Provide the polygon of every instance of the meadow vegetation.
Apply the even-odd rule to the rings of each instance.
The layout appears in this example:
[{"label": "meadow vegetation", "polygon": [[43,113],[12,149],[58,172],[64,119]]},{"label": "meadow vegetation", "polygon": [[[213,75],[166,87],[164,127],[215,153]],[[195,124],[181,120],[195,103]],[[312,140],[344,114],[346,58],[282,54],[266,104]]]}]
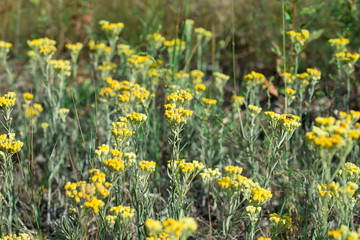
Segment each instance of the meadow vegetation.
[{"label": "meadow vegetation", "polygon": [[[147,240],[224,239],[268,240],[283,239],[324,239],[347,240],[360,239],[359,216],[359,187],[360,177],[359,154],[360,121],[359,100],[359,1],[336,0],[326,4],[321,1],[293,0],[271,1],[167,1],[166,7],[159,1],[129,1],[121,5],[116,1],[50,1],[32,0],[28,2],[4,0],[6,7],[0,18],[9,23],[0,25],[0,96],[0,240],[21,239],[143,239]],[[24,24],[24,11],[29,15],[28,25]],[[59,14],[53,18],[56,3]]]}]

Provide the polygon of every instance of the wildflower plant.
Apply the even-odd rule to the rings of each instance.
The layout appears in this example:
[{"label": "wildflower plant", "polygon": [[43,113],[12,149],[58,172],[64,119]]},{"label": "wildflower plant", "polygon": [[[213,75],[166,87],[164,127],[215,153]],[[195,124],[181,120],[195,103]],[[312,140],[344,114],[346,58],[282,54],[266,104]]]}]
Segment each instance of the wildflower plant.
[{"label": "wildflower plant", "polygon": [[[5,120],[6,127],[1,121],[1,124],[5,127],[7,134],[0,135],[0,163],[2,180],[3,182],[1,190],[0,209],[0,215],[2,216],[0,220],[0,234],[7,233],[12,233],[12,226],[17,220],[17,208],[16,210],[17,199],[14,192],[14,170],[12,156],[20,152],[24,142],[19,141],[15,139],[15,133],[12,132],[11,123],[12,120],[11,113],[15,104],[16,98],[16,93],[10,92],[0,98],[0,112]],[[6,224],[4,224],[3,216],[6,216]],[[4,207],[4,199],[8,203]]]},{"label": "wildflower plant", "polygon": [[264,83],[266,80],[265,76],[263,74],[252,71],[252,72],[244,76],[243,80],[243,84],[246,88],[246,100],[248,104],[253,104],[251,105],[258,104],[259,104],[257,96],[258,96],[260,88],[260,85]]},{"label": "wildflower plant", "polygon": [[7,57],[8,59],[8,54],[13,45],[10,42],[0,41],[0,59],[6,72],[8,76],[8,83],[11,85],[15,84],[14,83],[14,78],[12,73],[8,64]]},{"label": "wildflower plant", "polygon": [[239,223],[241,218],[245,217],[245,214],[249,218],[247,239],[253,239],[255,235],[257,223],[261,218],[261,207],[271,199],[272,195],[270,191],[261,187],[258,182],[254,182],[246,177],[241,175],[243,168],[235,166],[228,166],[224,168],[225,175],[220,177],[221,173],[218,169],[205,169],[201,176],[202,180],[207,186],[221,208],[223,213],[222,226],[222,234],[226,237],[230,235],[234,226]]},{"label": "wildflower plant", "polygon": [[291,139],[294,133],[301,125],[300,121],[300,117],[290,114],[280,114],[273,112],[267,112],[264,113],[266,120],[270,127],[270,134],[266,134],[266,136],[270,142],[269,147],[269,151],[271,148],[271,154],[268,155],[268,161],[265,168],[265,187],[273,177],[273,173],[277,165],[280,163],[280,167],[281,166],[283,155],[283,148],[287,142]]},{"label": "wildflower plant", "polygon": [[292,218],[286,215],[280,216],[276,213],[273,213],[271,214],[269,219],[272,224],[271,233],[273,238],[274,238],[281,233],[287,231],[291,229],[292,225]]},{"label": "wildflower plant", "polygon": [[[350,100],[351,81],[353,70],[354,72],[354,67],[360,56],[360,53],[350,53],[347,48],[349,41],[348,39],[330,39],[329,41],[330,45],[334,48],[334,53],[332,61],[336,61],[337,74],[337,78],[335,84],[334,90],[332,92],[332,96],[334,96],[336,91],[344,84],[346,85],[346,90],[347,94],[345,99],[344,97],[344,105],[347,111],[349,110]],[[335,108],[339,107],[338,103],[339,101],[338,97],[336,97],[335,102],[336,103]],[[345,83],[343,83],[343,79],[345,79]]]},{"label": "wildflower plant", "polygon": [[122,31],[124,27],[124,24],[121,22],[115,23],[111,23],[105,20],[100,20],[99,23],[107,38],[111,49],[110,55],[112,59],[115,53],[116,44],[119,38],[119,35]]},{"label": "wildflower plant", "polygon": [[165,105],[165,119],[169,124],[173,138],[169,138],[169,142],[172,146],[172,154],[171,159],[168,164],[168,175],[170,179],[170,191],[169,216],[177,219],[186,216],[185,209],[185,197],[189,189],[189,187],[194,178],[203,168],[203,164],[195,161],[191,163],[187,163],[180,158],[181,148],[181,138],[180,134],[188,120],[191,116],[193,112],[185,108],[193,97],[190,93],[184,90],[180,90],[168,96],[167,99],[169,103]]}]

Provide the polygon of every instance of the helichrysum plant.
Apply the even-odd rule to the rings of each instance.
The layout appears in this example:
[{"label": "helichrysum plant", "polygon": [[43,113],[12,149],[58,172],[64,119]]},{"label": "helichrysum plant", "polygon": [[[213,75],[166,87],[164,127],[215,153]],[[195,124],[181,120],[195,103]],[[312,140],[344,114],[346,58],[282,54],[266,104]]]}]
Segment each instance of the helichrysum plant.
[{"label": "helichrysum plant", "polygon": [[186,239],[194,233],[197,229],[197,223],[193,218],[189,217],[184,217],[176,221],[174,218],[169,218],[161,222],[156,220],[150,219],[146,219],[145,225],[149,233],[149,237],[146,238],[146,240],[160,240],[160,239],[179,240]]},{"label": "helichrysum plant", "polygon": [[[0,159],[1,173],[3,184],[2,183],[1,194],[2,196],[0,200],[0,215],[2,216],[0,220],[0,234],[8,233],[12,233],[12,226],[17,220],[17,209],[16,205],[17,201],[14,190],[14,170],[12,156],[16,154],[21,151],[23,144],[24,143],[15,139],[15,135],[11,127],[12,119],[11,114],[13,110],[15,103],[16,99],[16,95],[14,92],[10,92],[0,97],[0,112],[5,121],[5,125],[1,122],[7,132],[7,134],[0,135]],[[7,203],[4,207],[4,199]],[[6,218],[6,224],[3,223]]]},{"label": "helichrysum plant", "polygon": [[249,218],[248,226],[247,239],[253,239],[255,235],[257,223],[261,218],[261,207],[273,197],[269,190],[260,187],[259,183],[254,182],[246,177],[241,175],[243,168],[235,166],[228,166],[224,168],[225,174],[222,178],[219,169],[205,169],[203,173],[201,173],[201,177],[204,183],[209,187],[211,194],[213,194],[223,213],[222,226],[222,234],[227,238],[231,233],[233,227],[241,221],[240,219],[246,216]]}]

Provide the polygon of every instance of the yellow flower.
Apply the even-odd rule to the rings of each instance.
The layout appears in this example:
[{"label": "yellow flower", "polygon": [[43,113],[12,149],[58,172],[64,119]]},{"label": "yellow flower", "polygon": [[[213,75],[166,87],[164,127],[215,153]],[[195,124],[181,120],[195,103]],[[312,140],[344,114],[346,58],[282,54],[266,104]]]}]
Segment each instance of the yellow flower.
[{"label": "yellow flower", "polygon": [[148,218],[145,222],[145,227],[152,233],[158,233],[162,232],[163,228],[162,223],[160,221],[149,219]]},{"label": "yellow flower", "polygon": [[191,110],[181,109],[173,109],[169,110],[165,110],[165,118],[169,123],[172,128],[175,128],[182,125],[187,123],[187,121],[193,113]]},{"label": "yellow flower", "polygon": [[262,237],[260,237],[256,240],[271,240],[271,238],[265,238],[261,236]]},{"label": "yellow flower", "polygon": [[41,124],[41,128],[46,129],[49,127],[49,124],[45,122],[44,122],[42,123]]},{"label": "yellow flower", "polygon": [[300,31],[302,32],[288,31],[287,33],[290,37],[292,42],[300,44],[301,46],[304,45],[305,41],[309,38],[309,31],[304,29]]},{"label": "yellow flower", "polygon": [[[6,236],[5,235],[2,239],[1,237],[0,240],[30,240],[30,236],[28,234],[24,233],[20,233],[19,235],[14,234],[10,234]],[[1,41],[0,43],[1,45]]]},{"label": "yellow flower", "polygon": [[0,41],[0,58],[2,58],[6,57],[7,53],[9,52],[11,47],[12,47],[12,44],[8,42],[2,41]]},{"label": "yellow flower", "polygon": [[110,36],[111,37],[115,37],[120,34],[124,27],[124,24],[122,22],[114,23],[109,23],[108,21],[102,20],[98,22],[101,26],[102,30],[104,30],[106,34]]},{"label": "yellow flower", "polygon": [[228,177],[229,175],[231,179],[232,178],[236,176],[241,174],[243,170],[243,168],[235,166],[226,166],[225,168],[225,172]]},{"label": "yellow flower", "polygon": [[139,166],[144,174],[147,175],[145,174],[150,174],[150,173],[155,171],[155,169],[156,163],[152,161],[141,161],[140,163],[139,161]]},{"label": "yellow flower", "polygon": [[113,136],[114,136],[116,141],[118,144],[122,144],[126,142],[132,135],[133,134],[130,130],[126,128],[127,124],[123,122],[118,122],[116,123],[112,123],[112,127],[111,131]]},{"label": "yellow flower", "polygon": [[277,213],[274,213],[270,215],[270,219],[269,219],[271,223],[272,223],[277,227],[286,229],[290,229],[291,228],[292,218],[289,217],[284,215],[284,216],[279,217]]},{"label": "yellow flower", "polygon": [[318,70],[314,68],[307,68],[306,70],[311,80],[316,81],[320,80],[321,76],[321,71]]},{"label": "yellow flower", "polygon": [[203,84],[196,84],[195,89],[195,90],[200,91],[205,91],[206,90],[206,86]]},{"label": "yellow flower", "polygon": [[217,103],[217,100],[213,99],[206,98],[202,98],[202,100],[205,104],[209,106],[214,105]]},{"label": "yellow flower", "polygon": [[125,168],[124,161],[118,157],[114,157],[116,158],[106,160],[104,163],[110,171],[118,172],[124,170]]},{"label": "yellow flower", "polygon": [[296,91],[290,88],[286,88],[286,90],[285,91],[288,96],[292,96],[295,95]]},{"label": "yellow flower", "polygon": [[256,85],[259,85],[265,82],[266,80],[265,76],[263,74],[253,71],[249,74],[245,75],[244,79],[243,80],[245,84],[249,87]]},{"label": "yellow flower", "polygon": [[209,168],[207,169],[206,169],[201,173],[200,174],[201,177],[204,182],[205,183],[207,184],[211,182],[212,180],[221,176],[221,174],[218,168],[213,169]]},{"label": "yellow flower", "polygon": [[103,61],[101,65],[98,66],[98,69],[101,71],[115,71],[117,67],[117,64],[113,62],[109,62]]},{"label": "yellow flower", "polygon": [[99,211],[99,207],[103,207],[104,206],[104,202],[101,200],[97,199],[97,197],[93,197],[90,201],[85,202],[85,207],[90,208],[92,209],[94,213],[98,213]]},{"label": "yellow flower", "polygon": [[262,108],[252,105],[249,105],[248,108],[252,117],[254,117],[260,113],[262,109]]},{"label": "yellow flower", "polygon": [[127,66],[131,69],[138,69],[149,68],[152,63],[152,60],[147,56],[141,56],[136,54],[127,59]]},{"label": "yellow flower", "polygon": [[183,106],[184,105],[188,102],[193,98],[191,94],[191,93],[188,92],[184,90],[180,90],[174,93],[173,93],[167,97],[167,99],[169,103],[173,103],[177,105]]},{"label": "yellow flower", "polygon": [[33,94],[27,92],[23,94],[23,98],[25,102],[26,103],[30,103],[32,100],[34,96]]},{"label": "yellow flower", "polygon": [[23,142],[13,140],[14,136],[13,134],[6,135],[8,134],[2,134],[4,135],[0,135],[0,151],[1,151],[10,155],[11,156],[20,151],[23,145]]},{"label": "yellow flower", "polygon": [[146,36],[146,40],[149,42],[150,46],[151,46],[155,49],[159,49],[162,45],[164,43],[165,39],[160,33],[152,33],[154,34],[149,34]]},{"label": "yellow flower", "polygon": [[8,92],[8,93],[1,97],[0,98],[0,110],[4,112],[11,110],[15,104],[16,98],[16,94],[13,92]]}]

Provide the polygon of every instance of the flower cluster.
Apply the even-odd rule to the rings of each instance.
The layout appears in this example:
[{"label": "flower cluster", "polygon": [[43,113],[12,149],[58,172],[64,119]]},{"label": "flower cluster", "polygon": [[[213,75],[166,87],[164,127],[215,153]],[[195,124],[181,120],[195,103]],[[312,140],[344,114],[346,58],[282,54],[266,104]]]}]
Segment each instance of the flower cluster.
[{"label": "flower cluster", "polygon": [[177,240],[181,238],[185,239],[189,236],[195,231],[197,230],[197,225],[196,221],[192,218],[181,218],[179,221],[172,218],[169,218],[161,222],[156,220],[148,219],[145,222],[145,226],[150,233],[150,237],[146,238],[146,240],[160,240],[162,239]]},{"label": "flower cluster", "polygon": [[[345,186],[340,186],[339,183],[333,182],[330,184],[325,184],[317,185],[317,188],[320,195],[322,197],[328,196],[334,198],[332,199],[337,200],[343,202],[344,198],[351,199],[357,190],[359,186],[355,183],[351,181],[347,182]],[[356,199],[352,200],[355,201],[355,200]]]},{"label": "flower cluster", "polygon": [[213,169],[209,168],[205,169],[204,170],[200,175],[204,183],[207,184],[211,183],[214,180],[212,179],[218,178],[222,175],[221,174],[218,168]]},{"label": "flower cluster", "polygon": [[241,96],[232,96],[231,99],[231,101],[233,108],[241,107],[245,102],[245,97]]},{"label": "flower cluster", "polygon": [[289,229],[291,228],[292,218],[284,215],[280,217],[277,213],[272,213],[274,214],[270,214],[270,221],[274,226],[275,227],[279,229],[279,228],[284,229]]},{"label": "flower cluster", "polygon": [[195,93],[196,95],[200,95],[206,90],[206,86],[204,84],[200,83],[201,84],[196,84],[195,87]]},{"label": "flower cluster", "polygon": [[246,212],[251,222],[255,222],[258,221],[258,217],[257,217],[261,211],[261,207],[255,207],[251,205],[248,205],[246,208]]},{"label": "flower cluster", "polygon": [[250,204],[256,207],[261,206],[272,198],[272,195],[270,191],[266,189],[260,187],[259,183],[254,182],[250,179],[239,174],[235,174],[236,172],[240,172],[243,170],[240,168],[238,168],[231,166],[227,167],[225,176],[217,179],[217,183],[220,188],[226,196],[231,197],[235,195],[243,195],[244,199],[248,200]]},{"label": "flower cluster", "polygon": [[17,141],[13,138],[15,138],[15,134],[2,134],[4,135],[0,135],[0,154],[2,152],[7,155],[11,156],[20,151],[23,145],[23,142]]},{"label": "flower cluster", "polygon": [[173,104],[183,106],[187,103],[192,99],[192,94],[184,90],[180,90],[174,93],[173,93],[167,97],[168,102],[171,104]]},{"label": "flower cluster", "polygon": [[248,105],[248,107],[251,117],[254,117],[259,114],[262,110],[262,108],[254,105]]},{"label": "flower cluster", "polygon": [[57,76],[62,77],[62,78],[66,76],[69,77],[71,74],[71,65],[69,60],[50,60],[49,63],[52,68],[57,72]]},{"label": "flower cluster", "polygon": [[218,88],[222,89],[224,87],[226,83],[230,78],[231,77],[227,75],[219,72],[213,72],[213,74],[212,74],[215,80],[215,84]]},{"label": "flower cluster", "polygon": [[342,156],[347,156],[350,152],[352,148],[354,143],[360,136],[360,124],[356,123],[360,116],[360,112],[351,110],[350,113],[340,112],[339,115],[339,119],[332,117],[322,118],[324,117],[317,117],[315,120],[315,126],[312,127],[312,132],[306,133],[306,140],[308,144],[310,150],[316,151],[319,150],[320,156],[331,155],[338,153]]},{"label": "flower cluster", "polygon": [[98,169],[93,169],[89,171],[91,181],[92,182],[88,183],[84,181],[74,182],[76,183],[67,182],[64,188],[65,188],[66,192],[66,196],[71,199],[74,206],[78,205],[82,208],[86,208],[91,209],[94,213],[98,213],[100,208],[104,206],[104,202],[101,200],[107,197],[110,193],[108,189],[112,185],[105,181],[105,174],[101,173]]},{"label": "flower cluster", "polygon": [[95,41],[91,40],[88,42],[88,46],[91,52],[94,52],[98,57],[102,55],[107,53],[107,52],[111,51],[111,47],[107,46],[105,43],[99,42],[101,43],[96,43]]},{"label": "flower cluster", "polygon": [[109,22],[105,20],[102,20],[98,22],[101,26],[101,29],[104,30],[106,35],[108,35],[108,37],[112,38],[116,37],[120,34],[124,27],[124,24],[120,22],[116,23],[109,23]]},{"label": "flower cluster", "polygon": [[141,56],[136,54],[127,59],[127,64],[128,68],[132,69],[133,70],[143,69],[147,69],[151,66],[152,62],[152,60],[147,56]]},{"label": "flower cluster", "polygon": [[187,123],[188,118],[194,113],[190,110],[184,109],[185,105],[192,99],[192,95],[188,92],[184,90],[180,90],[168,96],[167,99],[169,103],[165,105],[165,117],[166,119],[169,123],[172,129],[174,130],[183,125]]},{"label": "flower cluster", "polygon": [[216,104],[217,102],[217,100],[216,99],[202,98],[202,100],[207,106],[211,106]]},{"label": "flower cluster", "polygon": [[145,114],[133,112],[128,114],[127,114],[124,120],[128,123],[133,131],[135,131],[147,120],[147,116]]},{"label": "flower cluster", "polygon": [[290,88],[286,88],[285,91],[285,93],[291,101],[295,99],[295,95],[296,91],[294,89]]},{"label": "flower cluster", "polygon": [[[301,126],[300,119],[300,117],[290,114],[283,114],[281,115],[274,112],[266,112],[264,113],[272,129],[276,134],[278,137],[280,146],[284,141],[288,141],[292,136],[294,132],[297,128]],[[279,129],[280,133],[275,130]]]},{"label": "flower cluster", "polygon": [[146,37],[147,42],[148,42],[151,47],[157,50],[158,49],[161,47],[165,40],[165,38],[159,33],[155,33],[151,34],[148,34]]},{"label": "flower cluster", "polygon": [[118,108],[122,108],[127,112],[130,103],[135,103],[137,107],[137,105],[141,105],[147,108],[150,103],[151,98],[155,97],[155,94],[151,94],[146,88],[142,87],[138,84],[125,80],[120,82],[111,78],[112,77],[108,77],[104,79],[107,85],[107,86],[101,89],[100,93],[104,97],[105,101],[102,102],[107,102],[108,99],[117,96],[117,103]]},{"label": "flower cluster", "polygon": [[135,53],[135,52],[129,45],[125,44],[118,44],[117,46],[118,50],[118,54],[122,57],[125,57],[126,59]]},{"label": "flower cluster", "polygon": [[300,44],[298,45],[303,46],[306,41],[309,37],[309,31],[304,29],[299,32],[291,31],[286,32],[288,33],[286,34],[289,35],[292,42],[292,43],[296,44]]},{"label": "flower cluster", "polygon": [[106,72],[105,71],[111,72],[110,71],[116,72],[115,71],[117,67],[117,64],[113,62],[111,62],[103,61],[101,65],[98,66],[98,70]]},{"label": "flower cluster", "polygon": [[187,121],[191,116],[194,113],[190,110],[179,108],[175,108],[176,105],[174,104],[166,104],[165,107],[165,117],[168,122],[169,122],[170,126],[174,129],[183,125],[187,123]]},{"label": "flower cluster", "polygon": [[129,140],[129,139],[133,134],[133,132],[127,128],[127,123],[123,122],[115,122],[117,123],[112,123],[112,127],[111,132],[118,146],[121,146]]},{"label": "flower cluster", "polygon": [[201,27],[197,27],[199,28],[195,28],[194,31],[196,35],[198,41],[201,41],[204,37],[205,39],[205,41],[209,41],[211,38],[213,34],[212,33],[212,32],[205,29]]},{"label": "flower cluster", "polygon": [[200,171],[204,169],[204,167],[203,163],[197,161],[189,162],[185,162],[185,160],[180,160],[178,164],[179,170],[182,174],[189,176],[190,174],[194,173],[194,175],[197,175]]},{"label": "flower cluster", "polygon": [[165,41],[164,44],[164,46],[166,46],[168,51],[170,54],[173,53],[173,52],[175,48],[175,52],[182,51],[185,49],[186,42],[185,41],[181,41],[181,40],[177,38],[178,39],[173,39],[169,41]]},{"label": "flower cluster", "polygon": [[243,168],[236,166],[227,166],[223,169],[225,170],[225,174],[231,178],[235,177],[236,176],[241,174],[243,170]]},{"label": "flower cluster", "polygon": [[135,214],[135,210],[129,207],[124,206],[122,205],[118,205],[120,206],[113,207],[110,209],[110,213],[113,215],[107,215],[106,218],[106,223],[110,226],[108,227],[112,227],[115,225],[116,221],[119,221],[120,225],[125,225],[133,218]]},{"label": "flower cluster", "polygon": [[43,109],[42,105],[38,103],[33,103],[35,104],[29,105],[27,104],[23,105],[26,115],[28,118],[32,118],[33,123],[34,122],[36,117],[43,111]]},{"label": "flower cluster", "polygon": [[343,168],[344,169],[339,170],[338,174],[340,178],[345,179],[343,180],[348,181],[357,182],[360,178],[360,168],[354,164],[350,162],[346,162]]},{"label": "flower cluster", "polygon": [[106,160],[104,163],[106,167],[107,167],[110,172],[117,172],[121,171],[125,169],[125,164],[123,160],[119,157],[114,157],[116,158]]},{"label": "flower cluster", "polygon": [[252,71],[252,72],[246,75],[245,76],[243,80],[246,86],[249,88],[262,84],[266,81],[266,79],[264,75],[260,73],[258,73],[254,71]]},{"label": "flower cluster", "polygon": [[[96,156],[99,157],[101,162],[103,161],[103,160],[108,154],[110,150],[110,147],[108,145],[102,144],[104,145],[98,146],[98,149],[96,150],[95,151]],[[121,153],[120,158],[122,155],[122,153],[120,152]]]},{"label": "flower cluster", "polygon": [[12,46],[12,44],[8,42],[2,41],[0,41],[0,59],[3,58],[5,58],[7,54],[10,50],[10,49]]},{"label": "flower cluster", "polygon": [[82,48],[83,48],[83,44],[79,42],[78,43],[72,44],[66,44],[65,47],[70,51],[70,55],[73,61],[76,61]]},{"label": "flower cluster", "polygon": [[139,166],[144,175],[148,175],[153,172],[155,171],[155,169],[156,163],[152,161],[142,161],[138,163]]},{"label": "flower cluster", "polygon": [[28,45],[34,52],[36,56],[35,58],[38,59],[44,59],[45,61],[49,61],[57,49],[56,50],[55,44],[56,46],[56,41],[48,38],[40,38],[38,39],[28,40],[27,43]]},{"label": "flower cluster", "polygon": [[25,233],[21,233],[18,235],[14,234],[10,234],[1,238],[0,239],[1,240],[29,240],[31,239],[29,235]]},{"label": "flower cluster", "polygon": [[26,92],[23,94],[24,103],[25,102],[26,104],[30,104],[32,101],[34,97],[34,95],[30,93]]},{"label": "flower cluster", "polygon": [[329,39],[329,41],[328,41],[333,48],[334,48],[336,52],[340,52],[345,51],[347,46],[349,43],[349,39],[345,38],[337,38],[335,39]]},{"label": "flower cluster", "polygon": [[[202,71],[198,70],[193,70],[190,72],[191,82],[196,85],[197,84],[201,84],[203,80],[202,80],[205,74]],[[183,71],[182,75],[187,77],[181,77],[184,78],[188,78],[188,74],[184,72]]]},{"label": "flower cluster", "polygon": [[332,240],[359,240],[360,238],[360,230],[359,228],[356,232],[354,231],[350,231],[348,227],[344,225],[343,225],[337,230],[332,230],[328,232],[329,239]]},{"label": "flower cluster", "polygon": [[319,69],[311,68],[307,68],[306,71],[311,81],[312,81],[316,82],[320,80],[321,76],[321,71],[317,70]]},{"label": "flower cluster", "polygon": [[343,63],[345,63],[350,67],[352,67],[358,60],[360,56],[360,54],[358,53],[354,53],[354,54],[346,52],[338,52],[340,53],[335,53],[334,56],[337,60]]},{"label": "flower cluster", "polygon": [[8,92],[8,93],[1,97],[0,98],[0,109],[1,113],[5,114],[5,115],[10,112],[11,112],[13,107],[14,107],[16,99],[16,94],[13,92]]}]

